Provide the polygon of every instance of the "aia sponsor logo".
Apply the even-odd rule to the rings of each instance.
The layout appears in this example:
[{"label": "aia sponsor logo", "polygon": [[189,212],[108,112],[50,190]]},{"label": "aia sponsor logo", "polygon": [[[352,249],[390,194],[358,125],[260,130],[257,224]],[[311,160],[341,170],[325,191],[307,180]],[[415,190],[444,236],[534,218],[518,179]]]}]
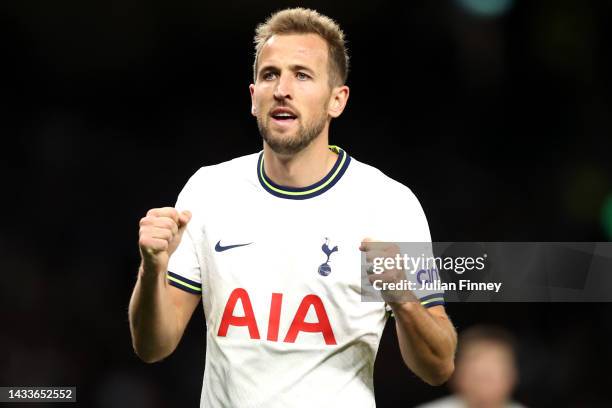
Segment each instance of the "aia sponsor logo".
[{"label": "aia sponsor logo", "polygon": [[[280,341],[287,343],[295,343],[298,338],[300,332],[320,333],[323,341],[328,345],[336,345],[336,339],[323,302],[317,295],[311,294],[304,296],[292,320],[290,327],[286,333],[278,333],[282,311],[283,293],[272,293],[268,315],[268,327],[266,335],[266,340],[275,342]],[[236,288],[231,292],[224,309],[217,335],[221,337],[227,337],[229,326],[245,327],[251,339],[260,341],[261,337],[248,291],[242,288]],[[308,322],[304,320],[312,307],[317,317],[317,322]],[[234,313],[237,302],[241,302],[244,316],[236,316]]]}]

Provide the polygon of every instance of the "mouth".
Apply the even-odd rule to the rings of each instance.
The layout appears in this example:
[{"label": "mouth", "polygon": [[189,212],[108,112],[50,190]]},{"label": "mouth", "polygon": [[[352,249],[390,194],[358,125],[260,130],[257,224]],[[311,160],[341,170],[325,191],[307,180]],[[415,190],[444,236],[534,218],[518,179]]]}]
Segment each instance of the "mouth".
[{"label": "mouth", "polygon": [[292,123],[297,119],[297,115],[291,110],[287,108],[276,108],[271,111],[270,114],[275,123],[282,124],[288,124]]}]

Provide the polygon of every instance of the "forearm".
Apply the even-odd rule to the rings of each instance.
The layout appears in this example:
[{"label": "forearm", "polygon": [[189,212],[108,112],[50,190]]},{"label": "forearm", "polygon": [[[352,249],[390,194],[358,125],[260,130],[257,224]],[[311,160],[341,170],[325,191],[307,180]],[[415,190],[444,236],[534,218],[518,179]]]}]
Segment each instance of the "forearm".
[{"label": "forearm", "polygon": [[399,304],[391,304],[394,313],[400,349],[403,358],[408,367],[426,382],[432,385],[439,385],[447,381],[454,370],[454,356],[457,340],[456,333],[452,324],[446,315],[440,316],[432,314],[419,304],[415,302],[408,302]]},{"label": "forearm", "polygon": [[141,265],[138,275],[138,279],[133,292],[129,308],[129,316],[133,347],[137,355],[145,362],[153,362],[161,360],[173,352],[182,336],[179,330],[180,325],[177,319],[177,315],[174,311],[174,306],[168,292],[167,281],[164,273],[144,273]]}]

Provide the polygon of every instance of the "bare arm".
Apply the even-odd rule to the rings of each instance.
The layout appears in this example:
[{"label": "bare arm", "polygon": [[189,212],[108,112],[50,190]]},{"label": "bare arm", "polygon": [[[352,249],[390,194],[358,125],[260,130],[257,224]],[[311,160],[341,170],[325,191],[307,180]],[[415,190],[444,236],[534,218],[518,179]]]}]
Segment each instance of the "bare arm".
[{"label": "bare arm", "polygon": [[443,306],[434,306],[428,309],[415,302],[406,302],[404,303],[390,304],[394,313],[396,324],[396,329],[401,353],[405,363],[412,371],[430,385],[440,385],[447,381],[454,371],[454,357],[457,341],[457,336],[454,328],[445,311]]},{"label": "bare arm", "polygon": [[151,209],[140,222],[139,243],[142,260],[136,284],[129,304],[129,320],[133,346],[136,353],[143,361],[150,363],[158,361],[168,356],[175,350],[194,311],[202,296],[188,293],[172,286],[167,283],[166,274],[169,258],[180,242],[182,235],[191,216],[188,212],[179,213],[173,208]]},{"label": "bare arm", "polygon": [[186,292],[168,284],[164,273],[146,275],[141,265],[137,282],[131,297],[129,308],[129,316],[133,347],[136,353],[143,361],[150,363],[158,361],[168,356],[175,350],[196,307],[199,303],[201,296]]}]

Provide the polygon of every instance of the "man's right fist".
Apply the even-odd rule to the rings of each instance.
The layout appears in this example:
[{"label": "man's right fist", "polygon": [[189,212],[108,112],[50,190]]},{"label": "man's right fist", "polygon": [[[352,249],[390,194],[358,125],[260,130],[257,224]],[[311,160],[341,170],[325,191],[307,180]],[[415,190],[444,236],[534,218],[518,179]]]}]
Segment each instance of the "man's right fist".
[{"label": "man's right fist", "polygon": [[175,208],[169,207],[150,209],[145,217],[140,220],[139,239],[139,247],[145,271],[152,272],[165,273],[167,269],[169,258],[179,245],[181,238],[192,215],[189,211],[183,211],[179,213]]}]

